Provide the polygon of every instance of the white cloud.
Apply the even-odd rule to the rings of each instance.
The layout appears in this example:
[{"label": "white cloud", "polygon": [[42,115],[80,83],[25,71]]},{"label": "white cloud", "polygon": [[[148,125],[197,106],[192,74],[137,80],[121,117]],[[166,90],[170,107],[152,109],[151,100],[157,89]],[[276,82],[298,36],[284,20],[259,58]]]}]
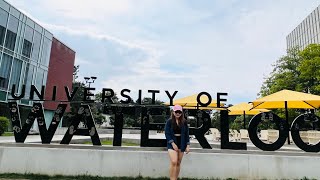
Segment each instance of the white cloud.
[{"label": "white cloud", "polygon": [[[95,60],[95,73],[100,73],[97,86],[113,88],[119,90],[126,88],[137,91],[138,90],[158,89],[163,92],[158,96],[167,100],[164,90],[179,91],[178,96],[188,95],[202,91],[209,91],[213,96],[217,92],[229,92],[229,104],[240,100],[249,101],[254,99],[260,88],[263,81],[263,77],[271,71],[272,65],[280,56],[285,54],[286,47],[285,38],[320,2],[320,1],[288,0],[276,1],[230,1],[218,0],[188,4],[184,1],[151,1],[143,0],[138,2],[129,0],[117,1],[109,0],[81,1],[65,1],[61,0],[35,1],[38,7],[31,7],[30,4],[12,0],[12,4],[17,3],[20,7],[41,20],[43,25],[53,32],[61,34],[65,37],[73,38],[83,42],[82,46],[98,41],[102,43],[112,43],[104,47],[96,47],[101,53],[112,54],[111,58],[118,58],[106,61]],[[86,64],[91,58],[88,51],[76,51],[79,44],[69,44],[77,53],[77,63]],[[80,69],[89,74],[93,69]],[[102,63],[110,66],[105,70]],[[83,37],[87,37],[84,42]]]}]

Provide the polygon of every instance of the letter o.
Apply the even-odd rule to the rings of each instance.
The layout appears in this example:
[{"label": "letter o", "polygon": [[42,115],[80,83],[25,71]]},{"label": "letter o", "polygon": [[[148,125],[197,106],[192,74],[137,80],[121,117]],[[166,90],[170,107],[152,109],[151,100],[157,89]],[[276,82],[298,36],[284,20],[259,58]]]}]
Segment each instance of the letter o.
[{"label": "letter o", "polygon": [[[249,123],[249,127],[248,131],[251,142],[257,147],[262,150],[267,151],[274,151],[279,149],[283,146],[286,141],[288,134],[288,127],[287,122],[279,117],[275,114],[271,112],[267,112],[269,113],[261,113],[256,115],[251,119]],[[261,141],[257,135],[257,127],[260,122],[264,121],[268,120],[276,124],[277,127],[279,131],[279,136],[277,140],[273,143],[271,144],[267,144]]]},{"label": "letter o", "polygon": [[[312,124],[318,123],[318,128],[319,126],[319,117],[313,114],[309,113],[307,114],[302,114],[295,118],[292,124],[291,129],[291,135],[294,142],[299,148],[307,152],[319,152],[320,150],[320,142],[316,143],[318,144],[310,145],[306,144],[301,138],[299,131],[301,127],[303,127],[305,120],[310,120],[314,123]],[[308,119],[309,118],[311,119]]]},{"label": "letter o", "polygon": [[[211,105],[212,99],[212,98],[210,94],[206,92],[200,92],[197,97],[197,103],[201,105],[202,106],[207,107],[210,103]],[[201,102],[201,97],[202,95],[206,95],[208,98],[208,102],[206,103]]]}]

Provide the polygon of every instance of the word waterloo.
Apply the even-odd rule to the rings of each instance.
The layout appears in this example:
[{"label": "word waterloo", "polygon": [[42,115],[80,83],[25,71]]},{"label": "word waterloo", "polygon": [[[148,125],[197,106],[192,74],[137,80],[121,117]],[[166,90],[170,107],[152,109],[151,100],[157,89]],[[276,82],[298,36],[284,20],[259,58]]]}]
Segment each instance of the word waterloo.
[{"label": "word waterloo", "polygon": [[[25,88],[24,84],[20,95],[15,93],[15,86],[13,84],[11,94],[12,98],[8,104],[10,111],[12,125],[16,142],[23,144],[35,120],[37,120],[41,139],[43,144],[50,144],[60,121],[67,107],[67,102],[72,102],[73,98],[78,91],[78,87],[74,88],[72,92],[65,86],[64,88],[68,101],[60,101],[56,99],[57,86],[52,87],[52,99],[44,99],[44,92],[45,87],[43,86],[40,91],[33,85],[31,85],[29,99],[35,101],[31,110],[23,126],[21,124],[19,109],[18,105],[16,101],[25,97]],[[102,88],[102,103],[104,103],[104,113],[109,114],[113,114],[115,118],[114,131],[113,146],[121,146],[122,136],[122,132],[125,114],[134,114],[138,112],[141,118],[141,132],[140,147],[166,147],[167,141],[164,139],[149,139],[149,130],[164,130],[165,123],[150,123],[150,116],[155,115],[163,115],[170,116],[170,107],[162,105],[155,105],[155,95],[161,91],[157,90],[148,90],[152,95],[152,105],[146,105],[142,104],[141,99],[142,90],[139,90],[139,100],[138,104],[129,104],[133,100],[129,95],[130,89],[123,89],[119,94],[127,100],[121,100],[119,105],[112,102],[112,97],[116,94],[111,88]],[[248,131],[251,142],[257,147],[265,151],[274,151],[280,149],[284,144],[289,135],[289,124],[278,116],[271,112],[256,114],[250,121]],[[90,107],[87,103],[93,101],[89,98],[95,95],[89,92],[96,88],[84,88],[83,99],[77,113],[73,118],[60,144],[69,144],[74,135],[90,136],[92,141],[93,145],[101,146],[100,138],[96,129]],[[221,149],[247,150],[247,144],[243,142],[229,142],[229,129],[228,112],[227,108],[221,106],[222,102],[226,102],[227,93],[217,93],[217,107],[221,109],[220,112]],[[210,116],[207,111],[197,108],[193,109],[184,109],[185,116],[195,116],[197,120],[204,123],[199,127],[190,127],[189,134],[195,136],[202,148],[209,149],[213,149],[204,136],[211,127],[211,121]],[[319,124],[319,118],[313,114],[300,114],[293,122],[290,129],[293,140],[298,147],[307,152],[320,152],[320,143],[312,145],[304,143],[299,134],[299,130],[303,125],[306,120]],[[267,144],[260,140],[258,136],[258,125],[263,122],[269,122],[274,123],[279,131],[279,137],[273,144]],[[56,101],[60,102],[55,112],[48,129],[47,130],[45,120],[42,103],[36,101]],[[198,107],[206,107],[212,102],[212,98],[210,94],[206,92],[200,92],[197,97]],[[165,92],[170,100],[172,106],[174,98],[178,91],[176,91],[171,95],[167,90]],[[81,121],[85,123],[85,128],[79,128],[78,126]],[[201,102],[201,96],[207,96],[207,102]],[[39,99],[34,99],[35,93]]]}]

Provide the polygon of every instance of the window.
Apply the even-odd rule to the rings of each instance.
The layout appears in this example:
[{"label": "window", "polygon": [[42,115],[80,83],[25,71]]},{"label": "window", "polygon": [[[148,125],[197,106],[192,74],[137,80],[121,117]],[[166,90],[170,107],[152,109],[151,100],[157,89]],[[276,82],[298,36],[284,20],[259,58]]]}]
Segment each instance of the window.
[{"label": "window", "polygon": [[25,98],[28,99],[29,97],[30,92],[30,88],[33,83],[33,77],[35,66],[34,66],[29,63],[27,63],[24,79],[24,85],[26,85],[26,91],[24,92],[26,92],[25,96],[26,94]]},{"label": "window", "polygon": [[45,36],[43,43],[43,48],[42,53],[41,64],[42,64],[48,67],[49,66],[49,62],[51,49],[51,44],[52,42],[48,39]]},{"label": "window", "polygon": [[23,55],[29,58],[30,58],[31,53],[32,43],[25,39],[24,40],[22,54]]},{"label": "window", "polygon": [[38,61],[39,54],[40,50],[41,40],[41,34],[36,31],[34,31],[33,47],[32,52],[32,59],[35,59],[33,60]]},{"label": "window", "polygon": [[13,61],[12,70],[10,83],[9,90],[13,89],[12,88],[12,85],[15,84],[16,86],[16,90],[19,89],[19,84],[21,72],[22,66],[22,61],[15,58]]},{"label": "window", "polygon": [[8,24],[7,34],[5,42],[5,47],[13,51],[14,50],[17,34],[16,35],[17,31],[18,25],[19,20],[16,18],[10,15],[9,21]]},{"label": "window", "polygon": [[26,23],[28,25],[32,27],[33,29],[35,24],[34,22],[34,20],[33,22],[30,18],[27,18]]},{"label": "window", "polygon": [[7,90],[11,68],[12,60],[11,62],[12,57],[6,54],[3,54],[2,61],[0,68],[0,89]]},{"label": "window", "polygon": [[38,68],[36,78],[36,82],[35,86],[39,89],[41,89],[41,88],[43,84],[43,82],[44,70],[40,68]]},{"label": "window", "polygon": [[14,33],[8,30],[6,38],[5,47],[13,51],[14,50],[16,37],[16,33]]},{"label": "window", "polygon": [[4,0],[0,0],[0,7],[4,9],[5,10],[9,11],[9,7],[10,7],[8,3],[7,4]]},{"label": "window", "polygon": [[11,6],[10,9],[10,13],[16,17],[19,18],[20,16],[20,12],[18,10]]},{"label": "window", "polygon": [[0,46],[2,46],[4,42],[5,32],[7,21],[8,17],[8,13],[0,8]]},{"label": "window", "polygon": [[27,57],[30,58],[31,56],[32,43],[33,39],[33,30],[30,26],[26,25],[25,29],[25,33],[24,37],[23,44],[22,54]]}]

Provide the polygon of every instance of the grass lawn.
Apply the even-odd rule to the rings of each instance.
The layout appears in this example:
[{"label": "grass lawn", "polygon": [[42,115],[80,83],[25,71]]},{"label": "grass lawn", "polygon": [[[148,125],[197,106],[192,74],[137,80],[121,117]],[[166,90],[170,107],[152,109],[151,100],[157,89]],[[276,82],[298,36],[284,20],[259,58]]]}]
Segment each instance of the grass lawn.
[{"label": "grass lawn", "polygon": [[14,133],[12,132],[5,132],[5,133],[0,136],[14,136]]},{"label": "grass lawn", "polygon": [[[104,177],[84,176],[52,176],[33,174],[0,174],[0,180],[4,179],[8,180],[10,179],[33,180],[169,180],[169,178],[164,178],[166,177],[160,178],[152,178],[132,177]],[[184,178],[182,179],[179,180],[194,180],[196,179]],[[230,180],[237,180],[235,179],[227,179]],[[210,179],[213,180],[219,180],[217,179]]]},{"label": "grass lawn", "polygon": [[[11,180],[9,179],[16,180],[168,180],[170,179],[166,177],[158,178],[153,178],[133,177],[107,177],[87,176],[64,176],[60,175],[52,176],[43,175],[35,174],[17,174],[8,173],[4,174],[0,174],[0,180]],[[198,179],[188,178],[179,178],[179,180],[196,180]],[[315,179],[309,179],[305,177],[299,180],[317,180]],[[217,178],[214,178],[210,179],[205,179],[208,180],[223,180],[218,178]],[[225,180],[236,180],[238,179],[229,178]]]},{"label": "grass lawn", "polygon": [[[140,144],[128,142],[122,141],[122,146],[140,146]],[[105,145],[113,145],[113,140],[105,140],[100,142],[102,143],[100,144]],[[90,140],[89,142],[85,142],[84,144],[92,144],[92,143]]]}]

